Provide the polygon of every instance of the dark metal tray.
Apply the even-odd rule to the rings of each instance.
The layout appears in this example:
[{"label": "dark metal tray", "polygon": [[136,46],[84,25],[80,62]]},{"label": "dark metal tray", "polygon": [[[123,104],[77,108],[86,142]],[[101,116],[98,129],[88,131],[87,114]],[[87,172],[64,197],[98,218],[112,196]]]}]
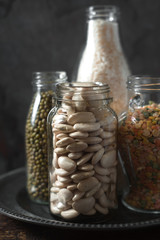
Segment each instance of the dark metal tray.
[{"label": "dark metal tray", "polygon": [[94,230],[101,230],[105,231],[110,230],[119,230],[134,229],[143,228],[160,225],[160,214],[150,214],[136,213],[126,208],[119,201],[119,206],[114,217],[110,220],[106,220],[106,222],[100,223],[81,223],[67,222],[58,220],[51,215],[49,210],[49,206],[37,204],[31,201],[28,196],[26,190],[25,186],[26,182],[26,176],[24,168],[20,168],[12,171],[5,174],[0,177],[0,213],[4,214],[15,219],[22,221],[40,225],[56,227],[57,228],[73,229]]}]

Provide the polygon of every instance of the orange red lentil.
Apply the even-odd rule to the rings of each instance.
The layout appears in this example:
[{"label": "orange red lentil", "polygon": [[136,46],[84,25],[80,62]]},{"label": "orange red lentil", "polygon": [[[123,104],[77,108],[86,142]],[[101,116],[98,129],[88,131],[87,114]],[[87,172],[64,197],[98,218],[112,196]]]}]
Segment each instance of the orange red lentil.
[{"label": "orange red lentil", "polygon": [[138,108],[133,111],[129,111],[126,116],[120,123],[119,128],[118,139],[119,149],[121,156],[124,161],[125,167],[131,184],[130,191],[128,195],[126,195],[125,201],[130,205],[136,208],[147,210],[160,210],[160,105],[152,103],[143,107]]}]

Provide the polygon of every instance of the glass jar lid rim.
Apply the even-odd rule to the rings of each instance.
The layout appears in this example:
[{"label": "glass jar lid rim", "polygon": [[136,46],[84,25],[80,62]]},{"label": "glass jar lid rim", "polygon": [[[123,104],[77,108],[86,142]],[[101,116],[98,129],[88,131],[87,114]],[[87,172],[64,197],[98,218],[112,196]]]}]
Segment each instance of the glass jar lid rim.
[{"label": "glass jar lid rim", "polygon": [[158,87],[160,88],[160,76],[148,75],[132,75],[128,77],[127,84],[127,88],[130,89],[136,88],[140,88],[144,89],[144,88],[149,90],[149,89],[153,90],[155,86],[157,91]]},{"label": "glass jar lid rim", "polygon": [[68,76],[67,75],[65,71],[36,71],[38,72],[33,72],[32,75],[33,75],[33,79],[37,80],[43,77],[51,77],[59,75],[61,78],[64,77]]},{"label": "glass jar lid rim", "polygon": [[[57,99],[61,100],[66,94],[72,96],[72,94],[78,96],[92,96],[92,98],[93,100],[97,100],[112,99],[109,95],[110,91],[109,85],[108,84],[104,84],[100,82],[66,82],[62,83],[58,83],[56,86]],[[81,98],[81,97],[73,100],[84,101],[83,97]],[[65,101],[70,101],[70,98],[65,99]],[[94,99],[93,98],[94,95]]]},{"label": "glass jar lid rim", "polygon": [[74,81],[76,82],[70,82],[58,83],[57,86],[59,88],[68,90],[66,89],[72,89],[81,90],[82,88],[87,89],[94,89],[92,90],[100,89],[108,91],[110,91],[110,88],[108,84],[99,82],[78,82]]},{"label": "glass jar lid rim", "polygon": [[39,71],[37,72],[33,72],[32,74],[33,78],[32,82],[33,86],[34,84],[38,85],[45,84],[58,83],[60,81],[66,81],[67,79],[67,73],[64,71]]},{"label": "glass jar lid rim", "polygon": [[127,77],[129,78],[127,79],[160,79],[160,75],[131,75]]},{"label": "glass jar lid rim", "polygon": [[86,13],[88,17],[90,20],[93,19],[100,18],[98,17],[106,18],[110,21],[115,21],[119,18],[120,12],[120,10],[118,6],[114,5],[92,5],[94,6],[90,6],[86,9]]},{"label": "glass jar lid rim", "polygon": [[89,6],[86,10],[87,12],[91,11],[92,12],[93,11],[102,12],[105,11],[103,12],[107,11],[111,11],[111,10],[115,12],[116,12],[120,11],[118,6],[114,5],[91,5],[93,6]]}]

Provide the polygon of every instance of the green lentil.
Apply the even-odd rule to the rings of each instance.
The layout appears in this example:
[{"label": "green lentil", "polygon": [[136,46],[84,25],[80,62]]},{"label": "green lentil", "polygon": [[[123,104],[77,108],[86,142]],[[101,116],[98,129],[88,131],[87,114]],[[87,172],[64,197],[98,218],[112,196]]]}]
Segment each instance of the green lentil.
[{"label": "green lentil", "polygon": [[[31,199],[37,202],[42,203],[48,203],[48,170],[47,147],[47,116],[53,104],[52,99],[53,95],[53,91],[46,91],[44,92],[38,92],[34,95],[33,100],[31,104],[27,118],[26,124],[25,135],[26,148],[27,166],[27,187],[28,193]],[[40,97],[39,105],[36,113],[35,112],[35,104]]]}]

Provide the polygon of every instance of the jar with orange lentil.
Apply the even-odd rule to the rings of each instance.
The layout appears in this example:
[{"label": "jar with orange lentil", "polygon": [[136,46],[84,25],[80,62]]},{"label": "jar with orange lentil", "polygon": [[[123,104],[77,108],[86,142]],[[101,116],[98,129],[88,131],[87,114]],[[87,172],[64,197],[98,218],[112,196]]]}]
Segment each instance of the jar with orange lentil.
[{"label": "jar with orange lentil", "polygon": [[160,78],[155,77],[135,76],[129,76],[127,84],[129,101],[128,102],[128,111],[121,115],[119,123],[118,143],[121,162],[125,173],[128,179],[128,188],[123,191],[122,201],[125,206],[133,210],[141,212],[147,212],[160,213]]}]

